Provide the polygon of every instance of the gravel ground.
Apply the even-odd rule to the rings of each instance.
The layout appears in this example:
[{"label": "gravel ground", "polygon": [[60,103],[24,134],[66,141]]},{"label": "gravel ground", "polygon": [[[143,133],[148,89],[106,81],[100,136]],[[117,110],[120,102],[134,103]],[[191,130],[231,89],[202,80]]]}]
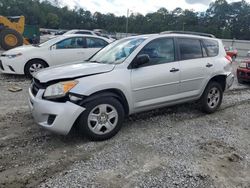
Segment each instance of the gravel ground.
[{"label": "gravel ground", "polygon": [[[250,188],[250,125],[249,121],[250,113],[250,89],[246,86],[234,84],[234,89],[225,93],[223,103],[219,111],[210,115],[204,114],[200,112],[196,103],[190,103],[169,108],[163,108],[131,116],[127,118],[121,131],[112,139],[102,142],[91,142],[83,138],[75,129],[69,136],[61,136],[53,134],[36,126],[31,117],[27,104],[27,90],[30,83],[24,76],[0,75],[0,187],[182,187],[195,187],[199,188],[206,187],[239,187]],[[14,93],[8,91],[10,86],[19,86],[24,90]]]}]

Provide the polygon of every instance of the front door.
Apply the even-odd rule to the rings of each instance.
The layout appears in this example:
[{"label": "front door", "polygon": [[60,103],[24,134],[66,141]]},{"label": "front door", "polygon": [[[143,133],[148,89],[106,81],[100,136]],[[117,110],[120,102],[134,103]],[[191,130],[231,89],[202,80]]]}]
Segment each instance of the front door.
[{"label": "front door", "polygon": [[141,50],[137,56],[144,54],[148,55],[150,59],[149,63],[145,64],[140,67],[132,69],[131,73],[131,77],[132,95],[135,109],[138,110],[141,108],[149,108],[161,105],[168,102],[176,99],[176,94],[178,94],[179,90],[180,70],[178,61],[176,61],[175,50],[175,44],[173,38],[159,38],[150,42]]}]

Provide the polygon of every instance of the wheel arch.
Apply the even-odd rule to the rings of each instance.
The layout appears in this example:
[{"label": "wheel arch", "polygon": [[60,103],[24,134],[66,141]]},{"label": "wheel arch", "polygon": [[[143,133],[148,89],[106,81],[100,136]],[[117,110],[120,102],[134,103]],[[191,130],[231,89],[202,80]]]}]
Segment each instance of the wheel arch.
[{"label": "wheel arch", "polygon": [[207,85],[212,82],[216,82],[220,84],[222,88],[223,91],[225,91],[226,87],[226,80],[227,76],[225,75],[217,75],[213,77],[212,77],[207,84]]},{"label": "wheel arch", "polygon": [[49,65],[46,60],[45,60],[41,58],[34,58],[30,59],[25,63],[24,68],[24,73],[26,68],[26,67],[28,64],[29,63],[35,60],[43,61],[46,65],[46,67],[49,67]]},{"label": "wheel arch", "polygon": [[126,115],[130,114],[129,113],[129,105],[127,100],[124,94],[121,90],[114,88],[109,88],[111,89],[107,89],[99,91],[98,91],[92,94],[81,101],[80,105],[82,105],[86,104],[86,103],[101,97],[113,97],[117,99],[122,105],[124,109]]}]

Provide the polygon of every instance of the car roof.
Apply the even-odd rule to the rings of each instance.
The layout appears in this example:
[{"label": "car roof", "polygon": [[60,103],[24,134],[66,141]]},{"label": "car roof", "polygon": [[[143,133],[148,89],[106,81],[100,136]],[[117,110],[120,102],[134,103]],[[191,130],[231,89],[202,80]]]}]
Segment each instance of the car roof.
[{"label": "car roof", "polygon": [[181,37],[193,38],[204,39],[216,40],[220,40],[220,39],[209,37],[196,35],[190,34],[180,34],[171,33],[167,34],[159,34],[159,36],[166,36]]},{"label": "car roof", "polygon": [[159,34],[182,34],[186,35],[184,34],[190,35],[203,36],[205,37],[216,38],[213,34],[205,33],[198,32],[188,31],[164,31]]},{"label": "car roof", "polygon": [[62,38],[77,37],[85,37],[98,38],[102,39],[108,42],[110,42],[112,41],[104,37],[94,35],[84,34],[65,34],[67,35],[62,35]]},{"label": "car roof", "polygon": [[[73,34],[77,32],[87,32],[90,34],[95,35],[95,32],[91,30],[84,30],[76,29],[72,29],[74,30],[69,30],[62,35],[71,34]],[[86,33],[86,34],[87,34],[88,33]]]},{"label": "car roof", "polygon": [[215,40],[219,41],[220,39],[214,37],[213,35],[209,36],[211,34],[208,34],[208,36],[203,35],[203,33],[198,33],[192,32],[194,33],[189,32],[185,33],[181,33],[177,32],[178,33],[170,32],[160,32],[162,33],[151,34],[139,35],[127,37],[128,38],[137,38],[137,37],[139,38],[144,37],[149,39],[151,38],[168,37],[170,36],[175,37],[184,37],[191,38],[206,39]]},{"label": "car roof", "polygon": [[77,29],[73,29],[71,30],[67,30],[71,32],[84,31],[93,32],[95,32],[91,30]]}]

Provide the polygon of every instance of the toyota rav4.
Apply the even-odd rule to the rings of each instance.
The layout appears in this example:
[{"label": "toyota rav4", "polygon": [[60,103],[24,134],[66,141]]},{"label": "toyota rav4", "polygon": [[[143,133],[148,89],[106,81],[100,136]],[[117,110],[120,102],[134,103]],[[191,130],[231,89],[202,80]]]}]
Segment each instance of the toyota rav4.
[{"label": "toyota rav4", "polygon": [[234,77],[231,71],[231,64],[228,59],[221,40],[217,39],[213,36],[208,34],[196,33],[165,32],[158,34],[135,36],[119,40],[102,49],[86,62],[71,64],[49,68],[40,71],[34,75],[33,81],[29,90],[29,105],[33,116],[37,124],[45,128],[60,134],[68,134],[74,124],[78,125],[83,134],[91,140],[104,140],[112,137],[120,130],[124,117],[131,114],[186,102],[199,100],[203,111],[207,113],[213,113],[220,107],[224,91],[232,85]]}]

